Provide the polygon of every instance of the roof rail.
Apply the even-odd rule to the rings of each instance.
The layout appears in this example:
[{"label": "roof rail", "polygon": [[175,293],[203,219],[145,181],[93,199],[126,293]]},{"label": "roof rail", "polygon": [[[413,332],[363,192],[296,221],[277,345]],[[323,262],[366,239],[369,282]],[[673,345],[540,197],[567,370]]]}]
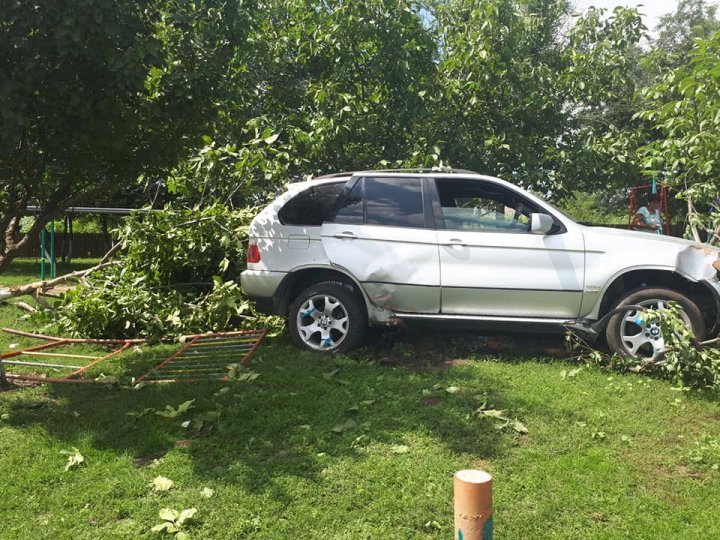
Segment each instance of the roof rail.
[{"label": "roof rail", "polygon": [[313,178],[316,179],[325,179],[355,175],[363,173],[374,173],[378,172],[387,173],[431,173],[435,172],[440,173],[463,174],[480,174],[474,171],[464,169],[448,168],[433,167],[431,168],[413,168],[391,169],[376,169],[341,172],[324,175]]},{"label": "roof rail", "polygon": [[327,179],[340,177],[345,176],[351,176],[355,173],[351,172],[337,172],[339,173],[324,174],[326,175],[318,176],[317,176],[312,179],[318,180],[316,179]]}]

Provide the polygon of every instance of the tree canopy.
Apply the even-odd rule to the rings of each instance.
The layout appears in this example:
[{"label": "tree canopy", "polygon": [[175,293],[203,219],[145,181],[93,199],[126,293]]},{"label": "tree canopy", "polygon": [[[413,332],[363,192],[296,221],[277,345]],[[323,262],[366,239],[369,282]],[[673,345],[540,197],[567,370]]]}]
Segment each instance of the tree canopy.
[{"label": "tree canopy", "polygon": [[[67,205],[115,192],[122,186],[135,182],[140,173],[161,171],[173,166],[196,142],[196,138],[209,129],[217,106],[214,98],[222,90],[226,66],[246,34],[240,2],[233,6],[221,0],[205,0],[197,2],[116,0],[51,0],[39,3],[11,0],[0,5],[0,60],[3,76],[0,86],[0,186],[3,190],[0,247],[0,269],[5,266],[30,235],[36,234],[49,218]],[[19,220],[30,203],[43,209],[28,233],[20,237]]]},{"label": "tree canopy", "polygon": [[[308,0],[200,0],[191,3],[174,0],[51,0],[37,4],[13,0],[0,4],[0,63],[4,73],[0,86],[0,272],[29,238],[66,205],[110,201],[145,188],[166,191],[167,198],[191,206],[216,201],[240,207],[260,203],[281,184],[313,174],[374,167],[451,165],[497,175],[553,196],[627,187],[646,175],[662,173],[684,187],[706,185],[702,193],[714,193],[716,104],[717,22],[715,7],[701,0],[681,0],[677,12],[662,19],[656,39],[642,42],[646,31],[637,9],[590,10],[578,16],[567,0],[371,0],[319,3]],[[31,203],[43,208],[30,230],[20,231],[20,220]]]}]

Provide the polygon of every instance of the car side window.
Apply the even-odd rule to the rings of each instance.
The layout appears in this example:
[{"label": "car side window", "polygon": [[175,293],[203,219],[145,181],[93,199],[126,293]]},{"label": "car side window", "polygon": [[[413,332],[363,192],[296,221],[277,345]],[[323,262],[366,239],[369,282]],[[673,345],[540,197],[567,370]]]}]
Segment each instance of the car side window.
[{"label": "car side window", "polygon": [[363,224],[364,220],[363,187],[363,182],[361,180],[356,182],[354,186],[344,199],[335,217],[334,222],[344,224]]},{"label": "car side window", "polygon": [[366,213],[366,224],[371,225],[377,225],[416,228],[423,228],[425,223],[422,194],[422,182],[420,178],[365,178]]},{"label": "car side window", "polygon": [[346,182],[335,182],[324,184],[318,184],[300,192],[287,202],[278,213],[278,218],[283,225],[311,226],[320,226],[334,207],[339,196],[343,190]]},{"label": "car side window", "polygon": [[392,178],[366,177],[357,182],[340,208],[334,221],[338,223],[349,224],[360,224],[415,228],[425,228],[425,219],[423,201],[422,180],[418,178]]},{"label": "car side window", "polygon": [[539,211],[537,207],[518,193],[503,186],[489,182],[465,179],[442,178],[435,180],[445,229],[450,230],[464,230],[482,232],[511,233],[530,233],[530,214]]}]

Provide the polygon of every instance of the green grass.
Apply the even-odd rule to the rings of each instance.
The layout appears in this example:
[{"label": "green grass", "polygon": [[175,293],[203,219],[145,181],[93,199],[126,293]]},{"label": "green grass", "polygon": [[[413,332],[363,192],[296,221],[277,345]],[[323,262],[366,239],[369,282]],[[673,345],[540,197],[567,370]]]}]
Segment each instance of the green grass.
[{"label": "green grass", "polygon": [[[139,389],[59,385],[11,389],[0,393],[0,538],[116,538],[161,537],[150,531],[163,507],[199,510],[187,530],[193,538],[330,538],[335,539],[452,538],[452,474],[461,468],[483,467],[494,475],[495,523],[498,538],[720,538],[717,503],[720,498],[720,473],[711,467],[720,461],[720,401],[716,394],[680,391],[665,382],[586,368],[533,353],[493,355],[464,334],[435,335],[432,339],[416,336],[398,344],[392,353],[369,347],[348,356],[328,357],[296,350],[283,337],[267,341],[253,359],[252,368],[260,377],[248,382],[153,385]],[[102,373],[137,376],[172,347],[143,348],[103,367]],[[523,435],[476,410],[484,404],[522,422],[529,432]],[[0,325],[33,328],[15,307],[0,307]],[[182,427],[181,421],[219,411],[210,431]],[[163,418],[154,412],[193,399],[195,408],[177,418]],[[66,451],[76,448],[86,457],[84,464],[65,472]],[[155,493],[149,485],[159,474],[175,482],[167,493]],[[9,343],[29,343],[1,334],[0,349],[6,352]],[[215,491],[210,499],[199,495],[205,486]]]},{"label": "green grass", "polygon": [[[24,284],[40,280],[40,259],[32,258],[21,258],[13,261],[8,269],[2,274],[0,274],[0,286],[10,286],[20,284]],[[76,270],[83,269],[98,263],[98,259],[81,259],[73,259],[72,263],[66,263],[58,262],[55,275],[59,276]],[[46,264],[46,274],[45,279],[50,279],[50,273],[49,264]]]}]

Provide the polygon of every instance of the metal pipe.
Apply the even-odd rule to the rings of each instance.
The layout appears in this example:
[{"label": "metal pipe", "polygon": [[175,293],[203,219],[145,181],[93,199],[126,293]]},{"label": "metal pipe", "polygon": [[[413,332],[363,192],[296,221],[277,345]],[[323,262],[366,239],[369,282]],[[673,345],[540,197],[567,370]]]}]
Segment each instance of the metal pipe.
[{"label": "metal pipe", "polygon": [[172,355],[161,362],[154,367],[147,373],[139,377],[135,382],[140,382],[147,378],[152,374],[159,370],[175,358],[180,354],[192,346],[199,338],[199,335],[191,339],[182,347]]},{"label": "metal pipe", "polygon": [[55,341],[31,347],[27,349],[13,351],[0,355],[0,358],[3,359],[11,358],[22,354],[28,351],[36,351],[55,347],[60,346],[65,344],[65,341],[61,340],[59,341]]},{"label": "metal pipe", "polygon": [[78,355],[59,353],[52,353],[32,351],[26,350],[19,351],[22,355],[41,356],[61,357],[68,358],[90,359],[94,359],[101,358],[96,356],[82,355]]},{"label": "metal pipe", "polygon": [[54,220],[50,222],[50,269],[51,279],[54,279],[56,276],[56,271],[55,248],[55,229]]},{"label": "metal pipe", "polygon": [[68,378],[72,378],[77,377],[83,374],[92,367],[101,362],[111,357],[112,356],[120,354],[129,348],[131,345],[130,343],[126,343],[120,348],[115,350],[104,356],[99,358],[76,371],[68,375]]},{"label": "metal pipe", "polygon": [[2,362],[5,364],[15,365],[36,366],[44,367],[59,368],[78,369],[82,367],[82,366],[65,365],[36,362],[28,362],[9,360],[3,360]]},{"label": "metal pipe", "polygon": [[27,337],[57,342],[70,343],[106,344],[123,344],[127,343],[134,344],[139,344],[146,343],[147,339],[115,339],[69,338],[65,338],[21,331],[10,328],[4,327],[3,326],[2,331],[12,334]]},{"label": "metal pipe", "polygon": [[45,257],[46,253],[45,248],[45,239],[46,231],[44,225],[41,231],[41,260],[40,277],[41,281],[45,279]]},{"label": "metal pipe", "polygon": [[[101,207],[67,207],[61,212],[72,214],[87,214],[110,215],[128,215],[135,212],[144,213],[157,212],[157,209],[148,209]],[[35,206],[27,206],[28,213],[35,214],[41,212],[43,207]]]}]

